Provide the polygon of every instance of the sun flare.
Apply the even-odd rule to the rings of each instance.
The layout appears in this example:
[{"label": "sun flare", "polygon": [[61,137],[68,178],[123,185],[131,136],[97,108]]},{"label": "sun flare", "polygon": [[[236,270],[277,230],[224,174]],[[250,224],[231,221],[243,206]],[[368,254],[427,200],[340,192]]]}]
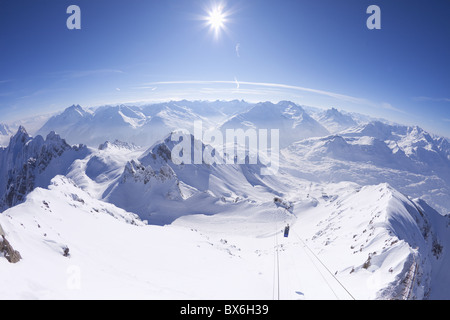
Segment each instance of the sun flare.
[{"label": "sun flare", "polygon": [[205,11],[207,15],[203,18],[206,22],[206,24],[214,34],[217,39],[218,37],[221,32],[222,31],[226,30],[226,24],[228,21],[227,16],[228,18],[229,13],[224,10],[225,9],[223,4],[213,4],[212,7]]},{"label": "sun flare", "polygon": [[220,6],[213,8],[209,13],[208,19],[208,23],[211,27],[213,30],[217,31],[221,30],[224,26],[225,20],[226,22],[224,11],[223,13],[223,8]]}]

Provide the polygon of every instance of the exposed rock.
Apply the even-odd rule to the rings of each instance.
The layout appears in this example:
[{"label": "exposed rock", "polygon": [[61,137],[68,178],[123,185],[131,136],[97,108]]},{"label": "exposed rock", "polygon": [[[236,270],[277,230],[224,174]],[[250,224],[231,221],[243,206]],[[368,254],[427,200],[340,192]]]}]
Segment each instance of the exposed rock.
[{"label": "exposed rock", "polygon": [[63,256],[65,257],[69,257],[70,255],[69,251],[70,251],[68,247],[64,247],[63,250]]},{"label": "exposed rock", "polygon": [[[11,138],[9,146],[4,149],[0,149],[0,211],[7,209],[25,201],[26,196],[37,187],[45,187],[50,183],[50,179],[56,174],[61,174],[65,173],[74,160],[86,156],[88,149],[83,146],[71,146],[67,144],[65,140],[52,131],[45,140],[40,135],[34,138],[30,137],[24,128],[21,126],[15,136]],[[56,162],[53,166],[49,166],[52,161]],[[51,172],[47,171],[48,167]]]},{"label": "exposed rock", "polygon": [[13,248],[10,244],[6,239],[4,235],[2,235],[2,240],[0,240],[0,253],[2,253],[7,260],[11,263],[15,263],[19,262],[22,258],[19,252],[13,249]]},{"label": "exposed rock", "polygon": [[278,206],[276,207],[281,207],[291,212],[292,212],[293,208],[293,204],[288,201],[285,200],[278,197],[275,197],[274,199],[274,203]]}]

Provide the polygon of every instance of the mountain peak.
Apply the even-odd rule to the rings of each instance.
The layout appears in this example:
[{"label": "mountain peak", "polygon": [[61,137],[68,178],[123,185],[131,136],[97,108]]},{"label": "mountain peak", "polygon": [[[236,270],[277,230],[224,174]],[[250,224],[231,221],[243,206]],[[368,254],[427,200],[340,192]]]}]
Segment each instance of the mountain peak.
[{"label": "mountain peak", "polygon": [[356,121],[350,116],[343,113],[336,108],[332,107],[332,108],[322,112],[316,116],[318,122],[324,126],[329,131],[334,134],[340,132],[349,128],[357,125]]},{"label": "mountain peak", "polygon": [[0,123],[0,135],[4,135],[6,136],[11,134],[12,133],[9,127],[5,124]]},{"label": "mountain peak", "polygon": [[21,133],[19,134],[28,134],[24,126],[20,125],[22,126],[19,126],[17,133],[17,134]]},{"label": "mountain peak", "polygon": [[333,107],[330,109],[326,110],[326,113],[324,113],[328,116],[331,116],[342,115],[342,114],[339,110],[334,107]]},{"label": "mountain peak", "polygon": [[256,104],[248,110],[238,114],[231,118],[222,125],[220,129],[235,129],[239,128],[246,129],[274,129],[279,130],[280,136],[284,138],[280,143],[280,147],[283,148],[294,142],[307,138],[313,137],[324,136],[329,134],[328,130],[306,113],[302,107],[290,101],[281,101],[277,104],[267,101]]},{"label": "mountain peak", "polygon": [[106,141],[106,142],[99,145],[98,150],[115,149],[120,149],[135,150],[139,149],[139,146],[138,146],[133,143],[124,142],[117,139],[113,141],[115,142]]},{"label": "mountain peak", "polygon": [[346,115],[337,109],[333,107],[330,109],[326,110],[323,116],[325,118],[332,120],[338,121],[343,124],[350,124],[355,125],[356,123],[351,116],[347,115]]},{"label": "mountain peak", "polygon": [[86,111],[79,105],[72,105],[64,110],[63,115],[69,115],[73,114],[78,116],[82,116],[82,117],[86,115]]},{"label": "mountain peak", "polygon": [[64,139],[61,138],[60,135],[56,134],[56,132],[54,131],[52,131],[47,135],[46,140],[47,141],[61,142],[64,141],[65,143]]},{"label": "mountain peak", "polygon": [[83,110],[83,108],[78,104],[75,105],[74,103],[73,105],[67,108],[66,110],[68,109],[79,110]]},{"label": "mountain peak", "polygon": [[77,146],[73,147],[69,146],[66,141],[54,132],[51,132],[45,141],[41,135],[30,137],[24,127],[20,126],[16,134],[11,138],[9,146],[5,149],[1,150],[0,155],[0,211],[13,206],[24,201],[27,194],[37,187],[46,187],[54,174],[60,174],[65,173],[72,163],[77,159],[86,157],[88,149]]},{"label": "mountain peak", "polygon": [[22,145],[26,143],[30,138],[26,130],[23,126],[19,126],[19,127],[16,133],[11,139],[11,143],[12,145],[16,145],[18,143],[22,144]]}]

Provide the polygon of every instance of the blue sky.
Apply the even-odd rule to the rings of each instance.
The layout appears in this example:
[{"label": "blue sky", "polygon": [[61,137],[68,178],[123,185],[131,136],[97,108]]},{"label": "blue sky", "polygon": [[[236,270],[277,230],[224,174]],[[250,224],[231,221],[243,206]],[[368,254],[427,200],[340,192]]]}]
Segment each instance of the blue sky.
[{"label": "blue sky", "polygon": [[[252,101],[271,100],[292,100],[301,104],[355,111],[407,124],[416,124],[436,133],[450,137],[450,2],[441,0],[306,0],[231,0],[227,1],[175,0],[39,0],[35,1],[0,0],[0,122],[36,114],[60,110],[73,104],[89,107],[103,104],[178,99],[244,99]],[[227,14],[224,29],[216,36],[205,22],[208,11],[220,3]],[[366,27],[367,7],[376,3],[381,9],[381,30],[370,30]],[[81,30],[67,30],[67,6],[77,4],[81,10]]]}]

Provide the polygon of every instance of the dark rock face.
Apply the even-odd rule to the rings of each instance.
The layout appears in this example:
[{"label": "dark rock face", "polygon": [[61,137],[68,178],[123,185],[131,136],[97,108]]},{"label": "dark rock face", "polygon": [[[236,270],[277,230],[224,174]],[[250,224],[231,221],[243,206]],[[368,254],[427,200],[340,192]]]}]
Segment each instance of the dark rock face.
[{"label": "dark rock face", "polygon": [[45,140],[40,136],[33,138],[29,136],[24,128],[20,127],[16,135],[11,138],[9,146],[4,149],[0,149],[0,212],[25,201],[26,196],[37,187],[46,187],[52,178],[58,174],[64,174],[69,166],[75,159],[84,157],[89,150],[83,146],[69,146],[66,141],[53,132],[49,134]]},{"label": "dark rock face", "polygon": [[2,255],[11,263],[15,263],[19,262],[22,258],[19,252],[13,249],[13,248],[10,244],[6,239],[4,235],[2,235],[2,240],[0,240],[0,254],[4,254]]}]

